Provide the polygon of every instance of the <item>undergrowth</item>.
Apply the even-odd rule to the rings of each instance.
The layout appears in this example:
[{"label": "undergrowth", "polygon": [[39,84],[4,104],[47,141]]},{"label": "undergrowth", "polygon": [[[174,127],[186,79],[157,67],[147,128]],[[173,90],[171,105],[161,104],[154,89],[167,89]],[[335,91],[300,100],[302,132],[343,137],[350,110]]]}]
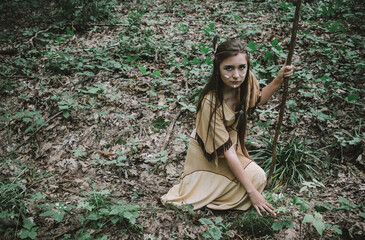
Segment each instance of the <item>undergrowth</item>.
[{"label": "undergrowth", "polygon": [[[0,66],[0,129],[1,135],[0,178],[0,233],[7,239],[32,239],[57,236],[50,229],[63,230],[58,237],[65,239],[104,239],[123,236],[159,238],[159,233],[145,232],[161,219],[159,211],[170,214],[154,206],[151,215],[146,214],[145,205],[154,204],[154,200],[161,190],[142,189],[137,186],[147,184],[134,181],[144,173],[153,173],[155,178],[165,178],[167,170],[173,174],[176,163],[172,159],[172,146],[159,151],[161,139],[156,134],[164,135],[172,123],[170,112],[179,110],[183,119],[176,124],[184,126],[171,142],[182,144],[185,150],[189,141],[185,129],[195,113],[195,103],[212,67],[211,38],[218,33],[220,41],[237,36],[247,43],[252,69],[258,77],[261,86],[268,85],[283,64],[286,55],[295,1],[214,1],[209,4],[197,1],[159,1],[95,1],[73,0],[51,1],[7,1],[0,2],[0,52],[2,60]],[[280,230],[300,224],[300,237],[305,236],[304,228],[319,237],[327,235],[339,239],[345,232],[342,222],[328,222],[325,214],[356,213],[355,218],[364,219],[364,207],[350,199],[339,197],[333,202],[327,202],[315,193],[326,187],[318,174],[325,164],[332,167],[340,165],[363,167],[364,135],[363,118],[364,42],[363,32],[364,6],[353,0],[304,1],[294,63],[297,67],[290,83],[287,116],[277,153],[278,160],[273,177],[274,188],[278,193],[284,187],[300,189],[298,196],[266,195],[267,199],[278,206],[279,220],[269,217],[259,218],[253,210],[242,213],[236,218],[194,215],[190,209],[188,219],[180,208],[171,211],[187,226],[184,233],[174,233],[177,238],[189,238],[195,234],[210,239],[274,236]],[[261,133],[260,146],[253,157],[267,172],[271,163],[272,137]],[[272,130],[277,111],[272,105],[258,109],[252,118]],[[77,177],[78,183],[57,184],[59,179]],[[124,194],[116,195],[107,188],[113,189],[120,184],[124,189],[117,189]],[[106,136],[110,126],[118,133]],[[67,187],[84,190],[65,193]],[[85,190],[84,185],[97,183],[91,189]],[[85,132],[94,133],[85,138],[79,138]],[[255,136],[263,129],[253,128]],[[92,146],[83,146],[92,139]],[[74,131],[81,126],[85,127],[80,132]],[[43,161],[52,156],[52,162]],[[356,170],[361,179],[363,172]]]}]

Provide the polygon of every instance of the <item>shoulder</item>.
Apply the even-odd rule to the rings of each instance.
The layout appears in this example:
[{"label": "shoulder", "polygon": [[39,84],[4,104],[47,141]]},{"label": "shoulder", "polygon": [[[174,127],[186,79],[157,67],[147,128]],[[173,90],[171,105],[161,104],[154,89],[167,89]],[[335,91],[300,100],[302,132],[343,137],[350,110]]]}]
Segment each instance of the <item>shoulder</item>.
[{"label": "shoulder", "polygon": [[202,105],[204,104],[215,105],[215,104],[217,100],[219,105],[219,101],[216,95],[216,93],[215,93],[212,91],[208,93],[203,97],[202,101]]}]

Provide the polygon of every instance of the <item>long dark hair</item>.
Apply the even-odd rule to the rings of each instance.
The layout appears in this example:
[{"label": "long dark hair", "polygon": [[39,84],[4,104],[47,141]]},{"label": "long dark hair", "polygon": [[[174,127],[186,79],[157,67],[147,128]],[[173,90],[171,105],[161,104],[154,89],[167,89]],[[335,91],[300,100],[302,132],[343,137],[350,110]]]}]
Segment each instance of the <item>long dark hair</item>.
[{"label": "long dark hair", "polygon": [[[202,102],[204,98],[208,93],[212,93],[212,98],[215,97],[215,105],[211,112],[210,120],[211,122],[213,118],[213,114],[216,114],[217,109],[222,106],[223,100],[223,82],[221,78],[219,67],[222,62],[226,59],[230,57],[238,55],[239,53],[243,53],[246,55],[247,65],[247,70],[246,75],[244,81],[240,86],[240,102],[239,106],[240,112],[235,117],[239,119],[237,126],[238,137],[241,144],[242,152],[244,152],[245,137],[247,122],[247,103],[246,98],[248,94],[248,88],[250,64],[249,58],[244,45],[239,39],[232,39],[224,42],[218,46],[215,50],[215,57],[213,63],[213,71],[207,83],[203,89],[198,100],[197,105],[197,113],[201,108]],[[213,42],[213,47],[216,40],[216,37]],[[209,124],[208,131],[210,126],[212,124]],[[223,114],[224,117],[224,111]]]}]

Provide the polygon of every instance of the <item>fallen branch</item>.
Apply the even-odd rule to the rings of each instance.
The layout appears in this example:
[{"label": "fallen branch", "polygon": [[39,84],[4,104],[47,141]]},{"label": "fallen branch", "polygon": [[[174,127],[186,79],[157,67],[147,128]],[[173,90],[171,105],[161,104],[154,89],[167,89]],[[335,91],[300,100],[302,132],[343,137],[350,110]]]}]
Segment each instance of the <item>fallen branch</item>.
[{"label": "fallen branch", "polygon": [[1,158],[4,159],[9,156],[13,153],[17,151],[18,149],[24,145],[33,137],[48,123],[58,116],[62,113],[64,112],[62,111],[60,111],[58,112],[46,121],[43,125],[36,129],[37,130],[33,132],[32,135],[27,138],[24,142],[17,146],[17,147],[4,157]]},{"label": "fallen branch", "polygon": [[160,152],[164,151],[167,147],[172,133],[172,131],[175,125],[177,120],[181,114],[181,110],[179,110],[179,111],[175,116],[169,127],[166,137],[165,141],[160,150]]}]

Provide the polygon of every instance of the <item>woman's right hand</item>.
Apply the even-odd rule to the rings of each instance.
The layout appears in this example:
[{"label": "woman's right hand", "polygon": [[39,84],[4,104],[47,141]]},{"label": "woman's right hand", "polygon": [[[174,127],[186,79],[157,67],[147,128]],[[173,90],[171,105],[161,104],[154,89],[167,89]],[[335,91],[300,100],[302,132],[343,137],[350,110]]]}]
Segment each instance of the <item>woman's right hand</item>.
[{"label": "woman's right hand", "polygon": [[259,215],[262,216],[261,210],[263,212],[269,212],[272,216],[276,217],[276,213],[272,211],[276,209],[271,205],[271,204],[267,202],[263,196],[256,190],[249,194],[249,196],[250,198],[253,206],[256,210]]}]

